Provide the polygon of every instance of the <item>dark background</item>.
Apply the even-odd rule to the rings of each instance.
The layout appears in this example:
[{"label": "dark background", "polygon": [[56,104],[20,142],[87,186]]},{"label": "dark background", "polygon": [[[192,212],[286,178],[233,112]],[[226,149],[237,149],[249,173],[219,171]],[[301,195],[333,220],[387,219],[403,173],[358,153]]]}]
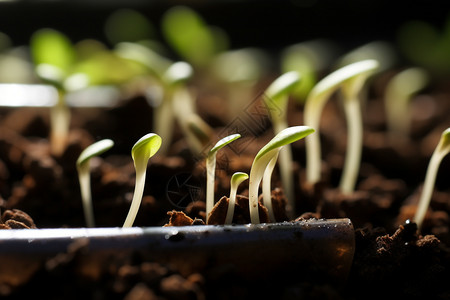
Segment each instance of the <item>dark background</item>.
[{"label": "dark background", "polygon": [[197,10],[209,24],[216,25],[225,29],[229,35],[233,48],[256,46],[268,49],[278,48],[291,44],[317,38],[328,38],[338,42],[342,47],[351,48],[378,39],[395,41],[397,29],[408,20],[424,20],[442,29],[450,10],[450,1],[394,1],[358,0],[348,1],[326,0],[293,0],[289,1],[277,0],[244,1],[240,0],[193,1],[135,0],[90,0],[73,0],[41,1],[20,1],[0,2],[0,31],[9,35],[15,45],[27,44],[32,33],[37,29],[44,27],[52,27],[69,35],[74,42],[86,38],[93,38],[105,41],[103,26],[108,14],[119,8],[130,8],[137,9],[148,17],[158,29],[161,16],[171,6],[180,4],[187,5]]}]

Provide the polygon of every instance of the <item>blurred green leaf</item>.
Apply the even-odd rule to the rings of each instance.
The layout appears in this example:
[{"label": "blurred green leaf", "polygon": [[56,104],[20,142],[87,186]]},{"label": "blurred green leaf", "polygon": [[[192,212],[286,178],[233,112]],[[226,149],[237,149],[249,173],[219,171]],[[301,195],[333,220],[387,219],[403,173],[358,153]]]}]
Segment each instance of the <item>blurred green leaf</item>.
[{"label": "blurred green leaf", "polygon": [[214,55],[223,49],[225,37],[223,32],[217,35],[217,40],[214,34],[220,32],[216,29],[211,29],[197,13],[188,7],[178,6],[168,10],[163,17],[162,24],[162,29],[167,41],[182,58],[194,65],[200,66],[204,66],[211,60]]},{"label": "blurred green leaf", "polygon": [[32,35],[30,44],[32,57],[36,66],[43,64],[49,65],[59,69],[66,74],[69,72],[76,58],[73,46],[70,40],[63,34],[53,29],[42,29],[37,31]]},{"label": "blurred green leaf", "polygon": [[136,42],[148,39],[154,36],[155,31],[153,26],[146,16],[137,11],[130,9],[121,9],[114,12],[110,15],[105,23],[105,34],[112,45],[115,45],[120,42]]}]

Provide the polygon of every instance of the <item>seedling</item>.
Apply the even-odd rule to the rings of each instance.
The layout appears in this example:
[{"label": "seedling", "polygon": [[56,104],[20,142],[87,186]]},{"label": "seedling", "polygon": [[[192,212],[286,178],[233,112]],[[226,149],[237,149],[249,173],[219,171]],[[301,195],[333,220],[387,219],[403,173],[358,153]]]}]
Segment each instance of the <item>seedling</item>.
[{"label": "seedling", "polygon": [[155,122],[154,127],[156,132],[165,138],[166,146],[163,147],[163,153],[166,153],[172,139],[173,127],[176,118],[181,127],[185,127],[187,116],[195,112],[195,108],[193,104],[193,99],[185,84],[188,79],[192,77],[193,73],[192,67],[187,62],[175,62],[164,72],[162,79],[164,92],[162,103],[155,109]]},{"label": "seedling", "polygon": [[442,160],[450,151],[450,128],[447,128],[442,134],[439,142],[436,148],[433,153],[428,166],[422,191],[419,201],[417,210],[414,217],[414,222],[417,224],[418,228],[421,228],[424,218],[429,206],[433,191],[439,167]]},{"label": "seedling", "polygon": [[341,92],[343,96],[344,110],[347,126],[347,150],[345,156],[345,161],[339,187],[343,194],[350,194],[354,191],[358,174],[360,168],[363,139],[363,126],[362,119],[360,93],[365,83],[368,78],[378,66],[378,62],[374,60],[367,60],[361,62],[367,62],[367,67],[369,70],[353,78],[342,83]]},{"label": "seedling", "polygon": [[428,76],[425,70],[419,67],[406,69],[395,75],[390,81],[386,88],[385,101],[385,109],[389,136],[393,140],[409,136],[410,120],[409,118],[410,114],[409,103],[412,97],[419,91],[425,87],[428,82]]},{"label": "seedling", "polygon": [[[250,216],[252,224],[259,224],[258,199],[258,192],[260,183],[267,168],[272,159],[276,159],[281,148],[286,145],[292,143],[309,135],[314,132],[314,129],[308,126],[296,126],[292,127],[288,127],[280,132],[267,144],[258,152],[252,164],[249,179],[249,200]],[[270,182],[263,182],[264,185],[270,184]],[[264,205],[271,205],[271,203],[264,203]]]},{"label": "seedling", "polygon": [[[287,118],[287,109],[290,92],[300,83],[300,76],[297,71],[292,71],[283,74],[274,81],[266,90],[264,100],[270,114],[275,134],[277,134],[288,127]],[[284,191],[288,200],[288,206],[287,210],[292,218],[295,211],[295,204],[294,185],[292,173],[292,151],[289,144],[280,151],[280,173]],[[270,178],[277,159],[275,157],[272,169],[268,174],[264,181],[268,180],[270,183]],[[264,202],[271,202],[270,199],[264,199]],[[263,195],[267,196],[267,191],[263,191]],[[265,186],[270,188],[270,184]],[[270,189],[268,192],[270,198]]]},{"label": "seedling", "polygon": [[216,159],[216,155],[219,150],[230,143],[242,136],[239,134],[234,134],[223,138],[217,142],[213,148],[209,152],[206,158],[206,174],[207,178],[206,195],[206,216],[207,220],[214,205],[214,183],[215,177]]},{"label": "seedling", "polygon": [[58,31],[51,29],[41,29],[33,34],[30,45],[33,58],[36,68],[36,73],[43,81],[56,87],[59,92],[59,98],[58,102],[51,110],[51,127],[50,140],[52,153],[59,156],[64,150],[68,133],[70,121],[70,111],[65,102],[66,89],[64,83],[75,60],[75,53],[71,43],[67,37]]},{"label": "seedling", "polygon": [[232,224],[236,200],[237,190],[238,186],[249,177],[248,174],[241,172],[237,172],[232,175],[230,183],[231,183],[230,192],[229,202],[225,222],[225,224]]},{"label": "seedling", "polygon": [[113,140],[108,139],[104,139],[97,142],[87,147],[80,155],[76,163],[78,174],[83,205],[83,209],[87,227],[94,227],[95,225],[93,209],[92,204],[92,199],[90,183],[90,176],[89,172],[90,168],[90,159],[95,156],[99,155],[110,149],[114,144]]},{"label": "seedling", "polygon": [[[160,151],[165,154],[171,143],[174,124],[177,119],[184,133],[187,134],[187,119],[191,114],[196,113],[192,97],[185,83],[193,76],[193,70],[190,64],[183,62],[176,62],[174,63],[145,46],[134,43],[119,43],[116,48],[118,55],[129,60],[136,62],[144,66],[147,70],[147,75],[151,81],[146,90],[156,90],[160,93],[150,93],[149,102],[154,108],[153,128],[155,132],[163,138],[165,142],[162,146]],[[198,149],[193,149],[194,153]]]},{"label": "seedling", "polygon": [[136,180],[134,193],[130,209],[127,216],[125,221],[123,227],[131,227],[133,224],[140,206],[144,190],[146,174],[146,172],[148,161],[159,149],[161,145],[162,141],[161,137],[158,135],[153,133],[149,133],[141,138],[136,142],[132,148],[131,153],[134,162],[134,166],[136,171]]},{"label": "seedling", "polygon": [[[360,111],[360,106],[357,95],[369,75],[378,65],[377,61],[373,60],[365,60],[348,65],[337,70],[327,76],[317,83],[311,91],[306,100],[304,114],[305,124],[317,129],[317,134],[313,135],[306,139],[306,160],[307,181],[312,184],[318,182],[321,176],[321,153],[319,127],[320,127],[320,116],[326,102],[330,97],[334,93],[341,87],[345,98],[344,103],[344,108],[349,129],[348,148],[344,170],[343,178],[340,185],[343,192],[347,192],[353,188],[354,181],[359,168],[362,129]],[[347,171],[350,167],[351,171]]]}]

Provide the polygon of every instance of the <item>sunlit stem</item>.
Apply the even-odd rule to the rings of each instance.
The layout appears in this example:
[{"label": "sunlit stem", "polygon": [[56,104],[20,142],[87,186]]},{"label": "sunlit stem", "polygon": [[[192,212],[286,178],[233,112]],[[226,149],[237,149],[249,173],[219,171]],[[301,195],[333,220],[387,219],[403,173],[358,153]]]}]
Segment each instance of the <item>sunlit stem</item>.
[{"label": "sunlit stem", "polygon": [[441,136],[440,142],[433,153],[428,166],[424,183],[415,216],[414,217],[414,221],[417,225],[419,229],[422,227],[422,224],[430,203],[432,196],[439,167],[442,160],[450,151],[450,128],[446,129]]},{"label": "sunlit stem", "polygon": [[308,136],[305,140],[306,154],[306,175],[308,183],[315,183],[319,181],[321,177],[321,148],[319,128],[320,128],[320,117],[325,101],[331,94],[331,92],[321,96],[319,100],[316,100],[318,108],[314,107],[314,104],[310,104],[310,101],[306,101],[304,111],[305,124],[307,124],[313,128],[317,131],[315,135]]},{"label": "sunlit stem", "polygon": [[274,168],[276,165],[277,160],[278,156],[278,152],[270,161],[265,170],[264,173],[262,184],[263,201],[264,205],[268,210],[269,218],[270,218],[270,222],[276,222],[272,204],[271,193],[271,179]]},{"label": "sunlit stem", "polygon": [[[293,162],[291,145],[286,145],[280,150],[279,157],[279,167],[281,179],[282,181],[283,191],[286,196],[287,200],[287,205],[286,209],[287,215],[291,218],[293,218],[295,214],[295,201],[294,182],[294,178],[292,172],[292,164]],[[287,122],[281,120],[273,124],[276,134],[288,127]]]},{"label": "sunlit stem", "polygon": [[[215,183],[214,185],[215,177],[216,159],[216,155],[219,150],[233,141],[241,137],[241,134],[232,134],[221,139],[210,149],[206,158],[206,174],[207,178],[206,201],[206,220],[208,220],[209,215],[214,205],[214,197]],[[242,173],[238,172],[235,177],[232,177],[232,185],[235,180],[239,180],[242,176],[247,175]]]},{"label": "sunlit stem", "polygon": [[343,194],[350,194],[354,191],[360,167],[362,147],[363,129],[361,114],[360,102],[357,97],[353,97],[345,100],[344,110],[346,117],[348,135],[347,136],[347,150],[345,156],[345,161],[339,187]]},{"label": "sunlit stem", "polygon": [[93,210],[91,190],[90,187],[91,183],[89,171],[90,171],[90,167],[89,163],[85,163],[77,166],[78,170],[78,176],[80,185],[83,208],[83,210],[87,227],[95,227],[95,224]]},{"label": "sunlit stem", "polygon": [[65,102],[64,95],[62,92],[59,92],[59,96],[58,101],[55,106],[51,107],[50,112],[50,125],[51,129],[50,136],[50,141],[51,153],[56,156],[60,156],[64,152],[67,142],[69,130],[71,115],[70,109]]},{"label": "sunlit stem", "polygon": [[258,204],[258,197],[259,187],[265,171],[267,166],[274,156],[278,155],[278,149],[274,149],[276,150],[271,150],[271,153],[260,158],[260,161],[258,161],[257,165],[253,164],[250,172],[249,183],[249,206],[251,222],[253,224],[259,224],[260,222]]},{"label": "sunlit stem", "polygon": [[147,164],[135,164],[136,172],[136,181],[135,186],[134,193],[130,209],[123,225],[123,227],[132,227],[133,224],[138,212],[143,195],[145,185],[146,173]]},{"label": "sunlit stem", "polygon": [[245,180],[248,179],[248,175],[245,173],[241,172],[237,172],[232,175],[232,176],[230,184],[231,184],[229,201],[226,218],[224,223],[227,224],[232,224],[232,223],[236,201],[237,190],[239,185]]},{"label": "sunlit stem", "polygon": [[216,157],[215,153],[213,154],[208,155],[206,162],[206,174],[207,178],[206,197],[206,221],[208,221],[209,215],[214,205],[214,201],[215,179]]}]

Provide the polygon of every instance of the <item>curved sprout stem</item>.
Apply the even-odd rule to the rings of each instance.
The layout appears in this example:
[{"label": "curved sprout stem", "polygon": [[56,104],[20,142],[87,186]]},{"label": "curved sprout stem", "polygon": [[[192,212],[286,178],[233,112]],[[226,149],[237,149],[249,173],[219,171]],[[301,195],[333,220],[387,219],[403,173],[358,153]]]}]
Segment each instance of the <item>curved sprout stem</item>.
[{"label": "curved sprout stem", "polygon": [[306,144],[306,165],[307,181],[310,183],[315,183],[320,180],[321,172],[321,152],[319,128],[320,128],[320,118],[324,105],[331,95],[345,82],[363,75],[366,76],[378,67],[378,62],[374,60],[364,60],[346,66],[339,69],[330,74],[317,83],[313,88],[306,99],[304,111],[304,120],[306,125],[316,129],[316,134],[309,137],[305,140]]},{"label": "curved sprout stem", "polygon": [[[287,111],[289,95],[298,85],[300,82],[301,77],[299,73],[295,71],[291,71],[283,74],[274,81],[266,90],[264,99],[269,110],[275,134],[277,134],[288,127],[287,118]],[[281,178],[284,192],[288,200],[288,204],[287,211],[289,216],[293,217],[295,210],[295,202],[294,183],[292,173],[292,151],[289,144],[283,148],[280,154],[280,161],[279,165]],[[269,214],[273,210],[269,209]]]},{"label": "curved sprout stem", "polygon": [[419,229],[422,227],[423,220],[428,209],[431,200],[436,179],[439,167],[442,160],[450,151],[450,127],[442,133],[441,138],[438,145],[433,153],[428,166],[424,183],[421,195],[419,201],[418,207],[413,220],[417,225]]},{"label": "curved sprout stem", "polygon": [[232,175],[230,185],[231,183],[230,192],[229,203],[227,211],[226,219],[225,220],[225,224],[232,224],[232,220],[233,218],[235,205],[236,201],[237,189],[240,184],[249,177],[246,173],[241,172],[237,172]]},{"label": "curved sprout stem", "polygon": [[217,151],[219,150],[233,141],[241,137],[241,134],[234,134],[223,138],[217,142],[213,148],[209,152],[206,159],[206,175],[207,179],[206,194],[206,215],[207,221],[210,213],[214,205],[214,191],[215,187],[214,182],[215,178],[216,158]]},{"label": "curved sprout stem", "polygon": [[276,222],[274,213],[273,211],[271,195],[271,177],[279,155],[280,149],[279,149],[269,162],[264,172],[262,184],[263,200],[264,205],[267,209],[269,214],[269,218],[271,222]]},{"label": "curved sprout stem", "polygon": [[258,195],[259,186],[265,171],[268,165],[273,158],[278,155],[279,148],[303,138],[308,135],[314,132],[314,129],[308,126],[295,126],[284,129],[280,132],[267,144],[258,152],[252,164],[249,179],[249,205],[251,222],[254,224],[259,224]]},{"label": "curved sprout stem", "polygon": [[343,170],[339,186],[340,189],[343,194],[351,194],[354,190],[360,166],[363,137],[363,127],[361,115],[360,100],[352,97],[352,99],[347,99],[344,106],[344,110],[346,117],[348,132],[348,137],[347,148]]},{"label": "curved sprout stem", "polygon": [[80,155],[78,159],[76,164],[77,168],[79,181],[80,185],[80,190],[82,198],[83,209],[87,227],[94,227],[95,225],[93,209],[90,182],[90,176],[89,172],[90,168],[90,159],[94,156],[99,155],[111,148],[114,144],[113,140],[108,139],[104,139],[93,144],[87,147]]},{"label": "curved sprout stem", "polygon": [[131,227],[133,224],[140,206],[144,190],[146,174],[146,172],[148,161],[159,149],[162,142],[161,137],[153,133],[149,133],[137,141],[133,147],[131,153],[134,161],[134,165],[136,170],[136,180],[134,193],[130,209],[123,225],[123,227]]},{"label": "curved sprout stem", "polygon": [[[282,184],[284,193],[288,201],[286,209],[287,213],[289,217],[293,218],[295,213],[295,203],[294,182],[294,178],[292,172],[292,166],[293,162],[292,155],[292,149],[289,144],[281,149],[279,153],[279,167]],[[278,122],[274,124],[275,133],[279,133],[284,129],[288,127],[287,123],[283,121],[284,122]]]}]

